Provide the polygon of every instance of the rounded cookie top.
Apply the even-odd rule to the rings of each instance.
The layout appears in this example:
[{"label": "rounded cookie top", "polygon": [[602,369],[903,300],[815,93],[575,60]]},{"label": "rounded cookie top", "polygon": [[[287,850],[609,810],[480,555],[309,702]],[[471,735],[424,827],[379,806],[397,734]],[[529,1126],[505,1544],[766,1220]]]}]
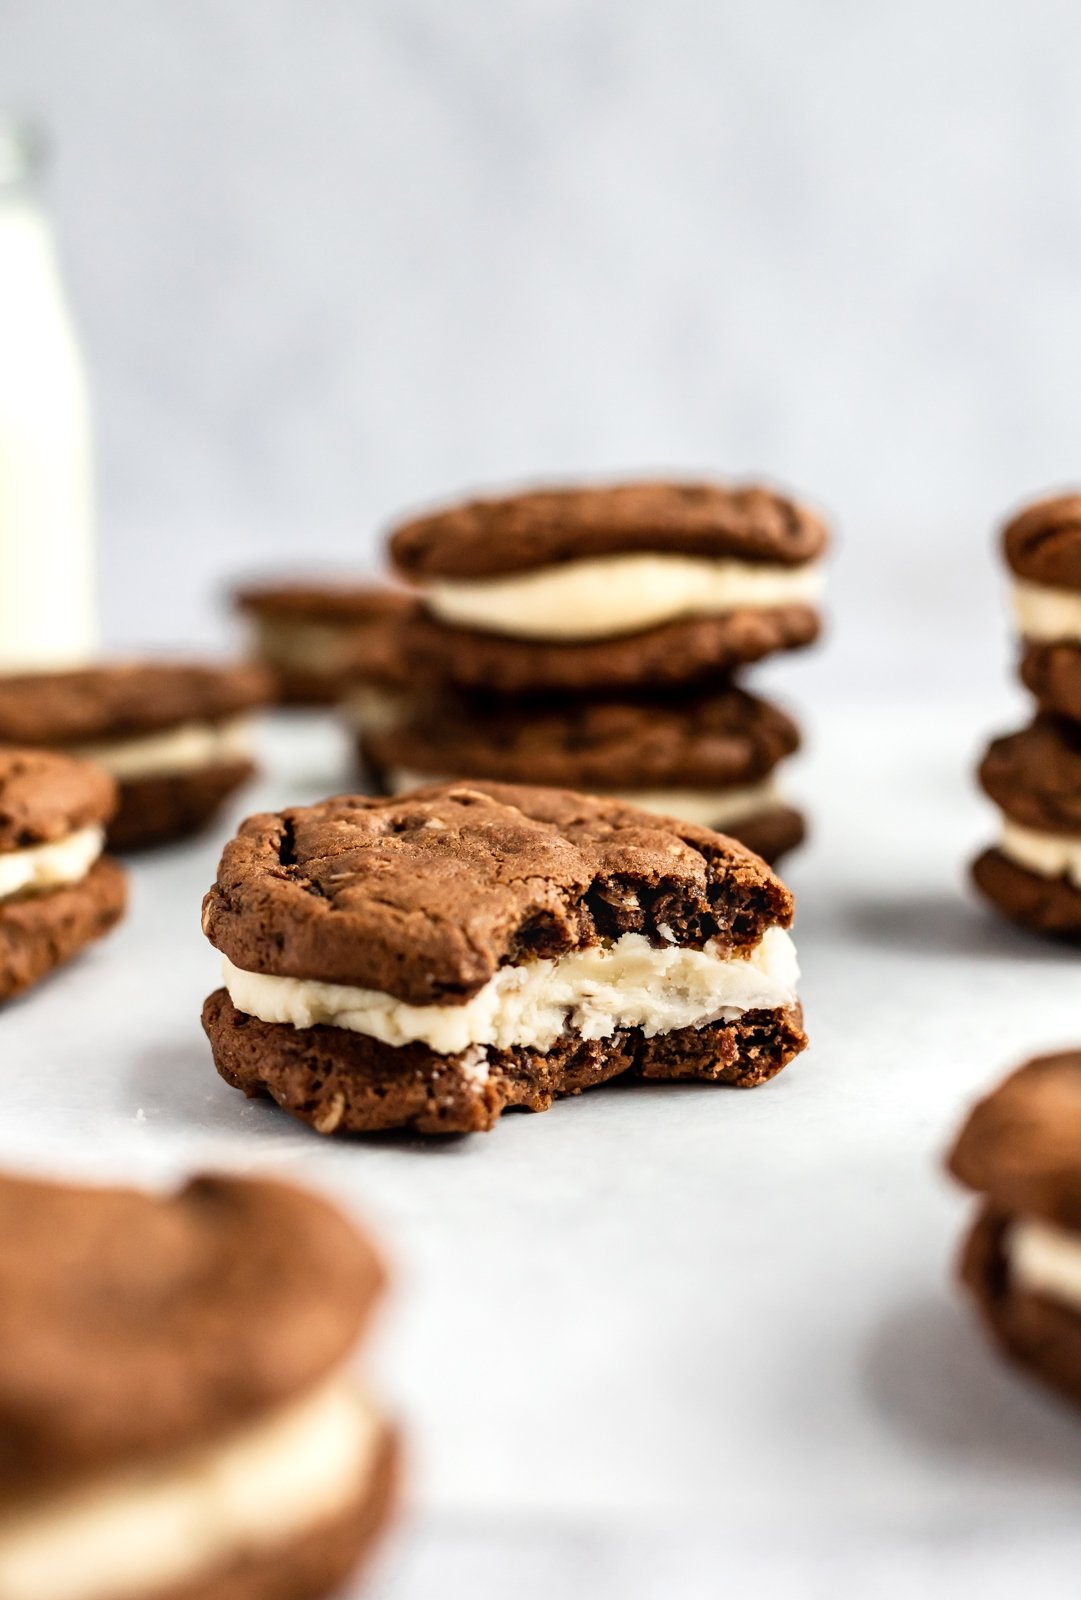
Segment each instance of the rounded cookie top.
[{"label": "rounded cookie top", "polygon": [[1006,524],[1002,536],[1006,561],[1014,573],[1027,581],[1046,586],[1081,590],[1081,494],[1065,494],[1039,500],[1025,508]]},{"label": "rounded cookie top", "polygon": [[65,671],[0,676],[0,741],[33,745],[61,745],[134,736],[193,721],[215,721],[267,703],[271,684],[261,668],[243,663],[213,663],[148,660],[115,663]]},{"label": "rounded cookie top", "polygon": [[314,1196],[278,1183],[204,1175],[173,1195],[69,1186],[0,1176],[0,1485],[89,1470],[200,1443],[314,1386],[345,1358],[365,1321],[383,1277],[371,1247],[342,1215]]},{"label": "rounded cookie top", "polygon": [[0,746],[0,854],[52,842],[88,827],[106,824],[117,810],[117,790],[113,779],[95,764],[48,750]]},{"label": "rounded cookie top", "polygon": [[366,987],[416,1005],[465,1003],[504,965],[562,954],[626,932],[644,933],[657,943],[744,945],[756,943],[767,925],[791,923],[792,896],[759,858],[722,834],[568,791],[477,782],[437,785],[386,800],[353,795],[249,818],[224,850],[215,884],[204,899],[203,926],[210,941],[240,969]]},{"label": "rounded cookie top", "polygon": [[361,623],[369,619],[408,613],[417,602],[407,590],[374,581],[364,582],[324,579],[299,578],[253,582],[237,588],[232,596],[235,609],[260,618],[296,622]]},{"label": "rounded cookie top", "polygon": [[980,784],[994,803],[1014,821],[1036,831],[1081,835],[1081,727],[1065,720],[1039,714],[1024,730],[992,741],[979,767]]},{"label": "rounded cookie top", "polygon": [[963,1184],[984,1195],[999,1213],[1028,1213],[1067,1228],[1081,1229],[1081,1051],[1067,1051],[1035,1059],[1013,1073],[971,1111],[948,1158],[949,1169]]},{"label": "rounded cookie top", "polygon": [[521,705],[425,699],[411,718],[365,739],[365,753],[383,770],[395,768],[436,775],[463,774],[491,779],[604,791],[689,786],[733,786],[758,782],[799,745],[799,727],[782,709],[733,687],[698,698],[540,703],[523,715]]},{"label": "rounded cookie top", "polygon": [[774,490],[755,485],[733,486],[709,483],[642,482],[590,487],[545,488],[499,497],[475,499],[404,522],[391,534],[390,552],[397,569],[409,580],[485,578],[595,557],[653,552],[793,565],[811,561],[822,553],[828,538],[823,523],[808,509]]}]

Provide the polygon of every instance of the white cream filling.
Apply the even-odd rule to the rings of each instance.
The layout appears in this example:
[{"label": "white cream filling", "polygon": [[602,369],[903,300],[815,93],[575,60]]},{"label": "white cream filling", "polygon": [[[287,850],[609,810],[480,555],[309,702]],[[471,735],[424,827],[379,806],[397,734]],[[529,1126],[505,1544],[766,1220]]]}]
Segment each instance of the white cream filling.
[{"label": "white cream filling", "polygon": [[794,945],[785,930],[772,926],[754,948],[742,955],[723,951],[713,942],[698,950],[671,944],[656,949],[643,934],[628,933],[613,942],[500,969],[474,997],[462,1005],[409,1005],[384,992],[345,985],[253,973],[224,960],[224,983],[236,1008],[263,1021],[305,1028],[325,1024],[372,1036],[396,1047],[420,1041],[438,1054],[456,1054],[474,1046],[547,1050],[567,1028],[588,1040],[602,1039],[623,1028],[641,1028],[647,1037],[737,1017],[746,1010],[783,1008],[793,1003],[798,972]]},{"label": "white cream filling", "polygon": [[1003,854],[1029,871],[1046,878],[1066,877],[1076,887],[1081,888],[1081,836],[1058,835],[1030,829],[1018,824],[1007,817],[1003,817],[999,845]]},{"label": "white cream filling", "polygon": [[272,666],[280,668],[333,673],[349,666],[353,638],[357,628],[347,623],[297,621],[276,617],[257,619],[254,624],[255,649],[258,655]]},{"label": "white cream filling", "polygon": [[611,556],[567,563],[497,578],[472,581],[436,581],[424,586],[428,609],[449,624],[521,637],[560,640],[598,638],[630,633],[688,615],[723,614],[743,609],[768,609],[790,604],[813,604],[820,596],[822,585],[821,565],[814,562],[790,566],[659,553]]},{"label": "white cream filling", "polygon": [[1015,618],[1022,637],[1035,642],[1081,642],[1081,592],[1036,584],[1022,580],[1013,580],[1011,595]]},{"label": "white cream filling", "polygon": [[1054,1300],[1074,1311],[1081,1312],[1081,1236],[1037,1218],[1025,1217],[1017,1220],[1009,1228],[1006,1243],[1006,1254],[1012,1283],[1018,1289]]},{"label": "white cream filling", "polygon": [[408,715],[416,699],[407,690],[395,690],[371,684],[357,685],[341,703],[341,712],[355,733],[378,734],[389,732],[400,725]]},{"label": "white cream filling", "polygon": [[81,881],[101,854],[104,841],[104,830],[98,826],[91,826],[72,833],[58,840],[0,854],[0,902],[18,894],[40,892]]},{"label": "white cream filling", "polygon": [[340,1377],[299,1403],[265,1417],[214,1446],[97,1480],[0,1517],[0,1595],[3,1600],[137,1600],[191,1581],[225,1563],[280,1545],[346,1508],[360,1492],[373,1463],[379,1426],[373,1411],[352,1385]]},{"label": "white cream filling", "polygon": [[220,722],[191,722],[142,736],[107,742],[93,742],[69,748],[68,753],[94,761],[119,781],[187,773],[225,761],[249,758],[251,753],[250,723],[246,717]]},{"label": "white cream filling", "polygon": [[[601,791],[608,797],[628,806],[702,826],[721,829],[739,820],[776,809],[783,804],[774,772],[768,778],[757,784],[718,790],[682,788],[639,790],[619,792]],[[386,776],[392,794],[401,794],[413,789],[450,781],[444,777],[426,775],[410,769],[392,769]]]}]

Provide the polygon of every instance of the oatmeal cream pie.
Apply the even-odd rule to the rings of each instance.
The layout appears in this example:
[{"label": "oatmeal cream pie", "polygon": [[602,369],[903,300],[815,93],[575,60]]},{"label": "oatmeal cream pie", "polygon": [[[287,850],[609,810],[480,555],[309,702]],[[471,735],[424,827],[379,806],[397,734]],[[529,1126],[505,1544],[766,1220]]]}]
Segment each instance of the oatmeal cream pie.
[{"label": "oatmeal cream pie", "polygon": [[204,1175],[174,1194],[70,1186],[0,1175],[0,1595],[7,1600],[314,1600],[337,1589],[375,1539],[391,1504],[395,1467],[395,1438],[350,1367],[352,1347],[367,1325],[383,1276],[371,1247],[343,1217],[319,1199],[278,1183]]},{"label": "oatmeal cream pie", "polygon": [[252,637],[251,654],[273,677],[278,703],[296,705],[334,704],[359,680],[397,675],[397,624],[415,608],[416,600],[406,591],[387,584],[304,579],[251,583],[235,591],[233,605],[249,622]]},{"label": "oatmeal cream pie", "polygon": [[828,540],[824,526],[808,509],[769,488],[698,483],[642,482],[603,487],[546,489],[468,502],[406,522],[393,533],[389,548],[398,573],[421,591],[425,608],[406,629],[416,671],[462,687],[510,693],[545,690],[582,693],[622,687],[690,682],[813,640],[819,632],[820,560]]},{"label": "oatmeal cream pie", "polygon": [[992,741],[978,770],[981,786],[1001,812],[1001,831],[997,845],[982,854],[973,865],[974,881],[986,898],[1011,919],[1040,933],[1070,937],[1081,937],[1081,724],[1040,714],[1025,730]]},{"label": "oatmeal cream pie", "polygon": [[0,1001],[7,1000],[30,987],[119,922],[126,905],[126,885],[122,868],[102,854],[106,828],[118,803],[114,781],[90,763],[43,750],[4,747],[0,748]]},{"label": "oatmeal cream pie", "polygon": [[961,1273],[1001,1350],[1028,1372],[1081,1406],[1081,1051],[1066,1051],[1031,1061],[1009,1077],[971,1112],[948,1160],[952,1173],[980,1197],[980,1207],[962,1254]]},{"label": "oatmeal cream pie", "polygon": [[252,710],[266,703],[270,689],[261,670],[251,666],[147,660],[56,672],[0,676],[0,741],[47,747],[92,760],[111,774],[119,786],[119,810],[109,825],[108,843],[120,851],[168,842],[199,830],[255,771],[247,719]]},{"label": "oatmeal cream pie", "polygon": [[500,699],[435,697],[417,702],[397,723],[358,730],[361,764],[384,792],[394,793],[452,779],[477,779],[560,787],[611,797],[622,804],[729,832],[770,862],[800,843],[805,832],[802,815],[784,802],[778,776],[781,763],[800,745],[798,726],[784,711],[729,684],[710,694],[603,701],[566,699],[512,706]]},{"label": "oatmeal cream pie", "polygon": [[1004,552],[1012,577],[1012,601],[1022,642],[1021,677],[1044,710],[1081,720],[1081,494],[1067,494],[1041,500],[1024,509],[1005,526],[1003,537]]},{"label": "oatmeal cream pie", "polygon": [[248,819],[227,846],[203,910],[203,929],[224,958],[224,985],[205,1002],[203,1021],[220,1075],[249,1095],[265,1094],[321,1132],[409,1127],[425,1134],[488,1130],[506,1107],[547,1110],[554,1100],[622,1075],[658,1079],[699,1079],[753,1087],[773,1076],[806,1045],[797,993],[791,895],[760,859],[724,835],[565,791],[473,782],[433,787],[391,800],[349,796]]}]

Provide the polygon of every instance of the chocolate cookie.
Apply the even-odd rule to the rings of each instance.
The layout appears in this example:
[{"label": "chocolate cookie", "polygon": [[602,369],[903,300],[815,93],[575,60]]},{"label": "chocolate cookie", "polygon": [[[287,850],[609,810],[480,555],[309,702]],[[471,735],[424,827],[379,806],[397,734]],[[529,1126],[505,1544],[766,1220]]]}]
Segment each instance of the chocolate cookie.
[{"label": "chocolate cookie", "polygon": [[418,699],[399,721],[358,735],[363,765],[389,794],[447,779],[478,779],[559,787],[610,795],[629,805],[698,822],[746,838],[745,827],[772,848],[758,852],[771,859],[803,837],[802,818],[782,802],[775,788],[774,769],[799,746],[799,728],[782,709],[728,685],[709,695],[610,701],[562,700],[509,706],[505,701],[440,697]]},{"label": "chocolate cookie", "polygon": [[641,482],[589,487],[547,488],[468,501],[406,521],[392,535],[389,548],[395,565],[410,580],[483,578],[602,556],[642,552],[678,552],[692,556],[795,565],[815,560],[826,549],[826,527],[812,512],[787,497],[759,485],[731,486],[712,483]]},{"label": "chocolate cookie", "polygon": [[1008,566],[1018,577],[1037,585],[1081,591],[1081,494],[1065,494],[1042,499],[1024,508],[1006,524],[1002,536],[1004,553]]},{"label": "chocolate cookie", "polygon": [[116,786],[108,776],[90,763],[43,750],[0,747],[0,1001],[9,999],[33,985],[119,921],[126,903],[125,878],[117,864],[101,857],[106,827],[117,805]]},{"label": "chocolate cookie", "polygon": [[757,1083],[781,1069],[805,1044],[795,989],[791,896],[760,860],[722,834],[565,791],[473,783],[435,786],[390,801],[351,796],[250,818],[227,848],[204,904],[203,930],[225,957],[225,987],[206,1002],[204,1022],[220,1073],[249,1093],[268,1093],[321,1131],[412,1126],[422,1131],[463,1132],[489,1126],[507,1104],[545,1109],[552,1099],[622,1073]]},{"label": "chocolate cookie", "polygon": [[391,536],[390,552],[401,574],[418,585],[425,606],[403,633],[415,675],[445,684],[502,693],[595,692],[699,681],[768,654],[808,643],[818,634],[819,559],[827,543],[824,525],[806,509],[767,488],[643,482],[606,487],[545,490],[470,502],[404,524]]},{"label": "chocolate cookie", "polygon": [[821,624],[816,608],[801,604],[758,610],[745,609],[726,615],[681,617],[642,631],[613,637],[563,643],[540,639],[517,638],[443,623],[422,613],[404,622],[401,641],[412,680],[421,684],[444,684],[466,691],[516,696],[534,694],[588,695],[657,690],[714,682],[738,667],[779,652],[810,646],[819,636]]},{"label": "chocolate cookie", "polygon": [[276,1183],[204,1176],[170,1197],[0,1178],[0,1476],[6,1508],[0,1535],[0,1591],[7,1600],[33,1600],[43,1592],[76,1595],[79,1562],[93,1575],[93,1595],[214,1600],[320,1596],[342,1579],[378,1528],[388,1505],[393,1473],[392,1437],[345,1366],[381,1286],[381,1268],[366,1241],[336,1212],[311,1196]]},{"label": "chocolate cookie", "polygon": [[964,1249],[961,1273],[1002,1350],[1026,1370],[1081,1405],[1081,1051],[1067,1051],[1030,1062],[1009,1077],[971,1112],[948,1160],[952,1173],[981,1197],[981,1207]]},{"label": "chocolate cookie", "polygon": [[336,703],[356,680],[396,681],[403,671],[399,659],[397,624],[414,610],[418,602],[406,591],[385,584],[301,580],[252,584],[235,591],[234,607],[248,618],[253,630],[253,654],[273,678],[279,704],[316,705]]},{"label": "chocolate cookie", "polygon": [[1024,646],[1021,656],[1019,670],[1022,681],[1035,698],[1042,711],[1081,722],[1081,646],[1068,643],[1037,644],[1031,643]]},{"label": "chocolate cookie", "polygon": [[1003,815],[1000,844],[979,857],[973,868],[974,881],[983,893],[1003,914],[1037,932],[1070,937],[1081,935],[1081,725],[1042,714],[1021,732],[992,741],[981,763],[978,774],[982,787]]},{"label": "chocolate cookie", "polygon": [[121,663],[76,670],[0,677],[0,740],[53,748],[89,758],[112,775],[119,785],[120,803],[109,842],[117,849],[130,849],[177,839],[209,821],[224,799],[254,773],[243,716],[267,701],[270,685],[260,669],[246,666],[149,661],[144,663]]}]

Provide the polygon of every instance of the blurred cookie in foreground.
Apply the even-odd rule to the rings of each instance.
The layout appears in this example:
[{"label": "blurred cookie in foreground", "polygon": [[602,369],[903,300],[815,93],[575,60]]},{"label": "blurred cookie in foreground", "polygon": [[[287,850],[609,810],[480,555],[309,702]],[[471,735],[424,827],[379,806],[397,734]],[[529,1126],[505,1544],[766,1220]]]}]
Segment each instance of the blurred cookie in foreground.
[{"label": "blurred cookie in foreground", "polygon": [[247,584],[234,592],[233,605],[248,620],[252,631],[252,655],[271,675],[279,704],[313,706],[335,703],[352,682],[376,669],[382,652],[387,654],[391,668],[398,652],[394,626],[414,609],[417,601],[405,590],[385,584],[320,581],[299,578]]},{"label": "blurred cookie in foreground", "polygon": [[0,741],[59,749],[95,762],[117,780],[120,807],[108,827],[108,844],[121,851],[160,844],[189,835],[210,822],[227,798],[255,773],[248,715],[268,702],[269,684],[262,670],[248,665],[149,660],[107,664],[67,671],[0,676]]},{"label": "blurred cookie in foreground", "polygon": [[112,928],[122,917],[126,903],[126,881],[121,867],[103,855],[106,828],[116,809],[117,795],[113,779],[92,764],[47,751],[0,746],[0,1000],[6,1000],[26,990]]},{"label": "blurred cookie in foreground", "polygon": [[1006,916],[1036,932],[1070,938],[1081,936],[1081,725],[1041,714],[1024,730],[992,741],[979,767],[980,784],[1002,814],[998,844],[982,854],[973,865],[973,879],[986,898]]},{"label": "blurred cookie in foreground", "polygon": [[1081,1051],[1068,1051],[1033,1060],[1010,1076],[972,1111],[948,1159],[951,1173],[980,1196],[981,1205],[963,1252],[961,1274],[1002,1350],[1027,1371],[1081,1406]]},{"label": "blurred cookie in foreground", "polygon": [[608,702],[570,699],[533,703],[454,697],[418,698],[396,722],[357,731],[362,765],[389,794],[450,780],[477,779],[570,789],[615,799],[622,804],[730,833],[771,863],[801,842],[805,831],[802,815],[784,802],[777,769],[800,745],[799,727],[780,707],[726,685],[711,694]]},{"label": "blurred cookie in foreground", "polygon": [[7,1600],[275,1600],[326,1596],[340,1584],[372,1544],[392,1503],[395,1440],[348,1364],[380,1291],[382,1270],[369,1244],[339,1213],[311,1195],[273,1182],[206,1176],[169,1195],[0,1177],[0,1464],[0,1594]]},{"label": "blurred cookie in foreground", "polygon": [[717,677],[735,666],[813,642],[819,631],[820,559],[828,542],[825,527],[811,511],[785,496],[760,486],[640,481],[609,486],[543,489],[465,502],[403,523],[390,538],[390,554],[400,576],[420,591],[424,607],[407,627],[412,662],[421,675],[464,688],[509,694],[551,692],[583,694],[633,687],[655,688]]},{"label": "blurred cookie in foreground", "polygon": [[1022,641],[1021,678],[1044,710],[1081,720],[1081,493],[1045,498],[1025,508],[1006,525],[1003,535],[1004,554],[1012,575],[1013,606]]},{"label": "blurred cookie in foreground", "polygon": [[206,1000],[202,1019],[219,1073],[247,1095],[267,1095],[321,1133],[405,1128],[432,1134],[485,1131],[509,1108],[546,1111],[558,1096],[573,1095],[619,1076],[754,1086],[769,1080],[805,1047],[791,926],[793,897],[758,857],[722,834],[567,791],[475,782],[432,787],[392,799],[347,796],[248,818],[225,850],[203,908],[203,931],[223,956],[223,985]]}]

